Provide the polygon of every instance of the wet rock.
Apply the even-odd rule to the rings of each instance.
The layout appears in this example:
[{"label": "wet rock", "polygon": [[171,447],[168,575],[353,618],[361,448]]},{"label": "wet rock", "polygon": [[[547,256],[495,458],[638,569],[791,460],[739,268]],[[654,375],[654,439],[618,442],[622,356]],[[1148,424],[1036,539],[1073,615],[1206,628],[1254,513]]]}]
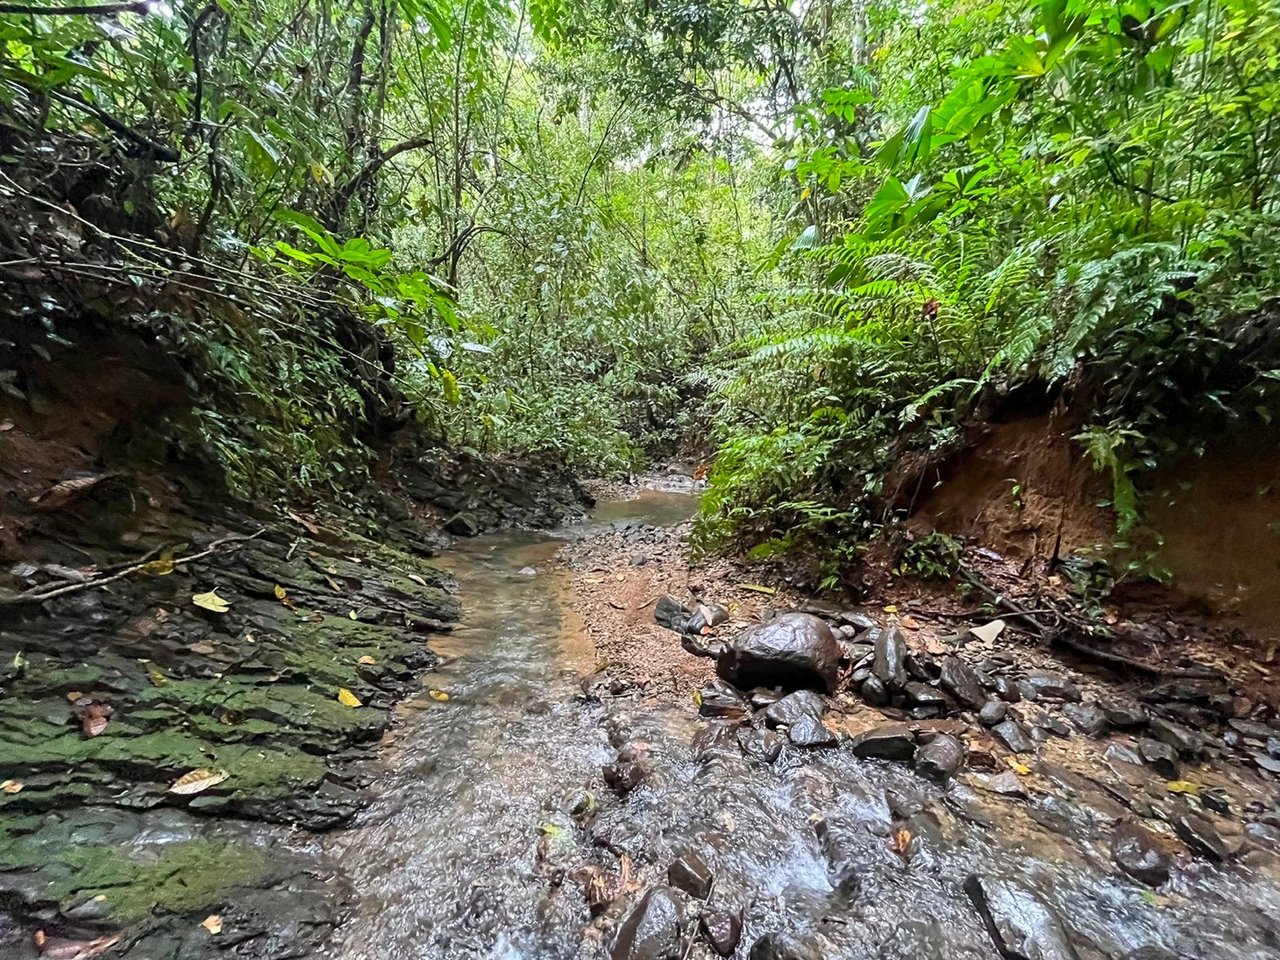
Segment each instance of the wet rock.
[{"label": "wet rock", "polygon": [[1150,718],[1146,709],[1138,703],[1117,698],[1102,698],[1097,702],[1107,721],[1111,726],[1122,729],[1138,727],[1146,724]]},{"label": "wet rock", "polygon": [[699,690],[699,714],[705,717],[721,716],[735,719],[743,717],[749,712],[748,705],[738,693],[727,685],[714,679]]},{"label": "wet rock", "polygon": [[742,930],[742,916],[737,912],[717,911],[703,914],[700,918],[702,929],[712,947],[719,956],[727,958],[733,954],[740,942]]},{"label": "wet rock", "polygon": [[879,625],[869,617],[855,610],[844,610],[838,616],[838,620],[842,623],[855,629],[860,632],[876,628]]},{"label": "wet rock", "polygon": [[791,726],[803,717],[820,718],[825,711],[826,703],[822,696],[810,690],[800,690],[783,697],[765,708],[764,715],[766,722],[772,726]]},{"label": "wet rock", "polygon": [[1197,854],[1216,861],[1225,861],[1237,852],[1238,846],[1226,841],[1212,822],[1206,817],[1184,806],[1171,816],[1170,823],[1179,837]]},{"label": "wet rock", "polygon": [[717,671],[721,677],[742,688],[760,685],[779,685],[790,689],[814,688],[833,693],[837,682],[841,648],[825,622],[811,615],[796,613],[783,615],[741,633],[727,646],[717,662]]},{"label": "wet rock", "polygon": [[903,661],[909,676],[926,683],[930,683],[938,679],[941,673],[941,666],[933,657],[926,653],[918,652],[909,652]]},{"label": "wet rock", "polygon": [[480,524],[473,514],[465,512],[460,512],[451,517],[445,524],[446,531],[451,534],[462,537],[476,537],[481,531]]},{"label": "wet rock", "polygon": [[1258,752],[1253,754],[1254,763],[1260,768],[1274,774],[1280,774],[1280,760],[1267,754]]},{"label": "wet rock", "polygon": [[1118,960],[1182,960],[1181,955],[1156,945],[1147,945],[1127,952],[1120,956]]},{"label": "wet rock", "polygon": [[692,850],[685,850],[676,858],[668,868],[667,875],[668,883],[673,887],[684,892],[695,899],[704,900],[709,896],[714,882],[714,874],[698,853]]},{"label": "wet rock", "polygon": [[1027,699],[1035,699],[1079,702],[1082,698],[1081,691],[1074,681],[1060,673],[1040,670],[1028,672],[1024,682],[1034,691],[1034,697]]},{"label": "wet rock", "polygon": [[940,687],[962,704],[971,709],[979,710],[986,704],[986,698],[975,672],[960,657],[948,656],[941,661]]},{"label": "wet rock", "polygon": [[1162,846],[1158,837],[1138,824],[1122,820],[1116,827],[1112,835],[1111,846],[1112,859],[1118,868],[1140,882],[1152,887],[1158,887],[1169,879],[1173,859]]},{"label": "wet rock", "polygon": [[749,694],[749,699],[754,709],[760,709],[775,703],[784,696],[784,692],[779,688],[770,688],[756,687],[751,690]]},{"label": "wet rock", "polygon": [[923,776],[938,783],[944,783],[957,772],[964,760],[966,748],[952,736],[940,735],[920,748],[916,753],[914,762],[916,771]]},{"label": "wet rock", "polygon": [[937,689],[924,683],[909,681],[904,686],[904,693],[910,702],[921,707],[938,708],[932,715],[937,715],[947,704],[946,697]]},{"label": "wet rock", "polygon": [[1152,736],[1176,750],[1184,758],[1196,758],[1204,753],[1203,739],[1195,732],[1161,717],[1152,717],[1149,722],[1148,728]]},{"label": "wet rock", "polygon": [[986,789],[1003,796],[1024,799],[1029,798],[1026,789],[1018,775],[1012,769],[990,777],[980,784]]},{"label": "wet rock", "polygon": [[705,629],[712,629],[717,626],[728,621],[729,617],[728,611],[724,607],[714,604],[700,604],[695,609],[685,625],[685,632],[699,634]]},{"label": "wet rock", "polygon": [[602,772],[606,784],[616,792],[624,794],[632,791],[647,779],[651,772],[651,767],[646,746],[637,741],[626,745],[621,749],[615,761],[603,767]]},{"label": "wet rock", "polygon": [[1006,676],[997,676],[994,682],[994,689],[998,697],[1002,700],[1009,703],[1016,703],[1021,701],[1022,697],[1017,684],[1010,678]]},{"label": "wet rock", "polygon": [[908,647],[900,628],[891,625],[880,634],[875,643],[874,652],[873,673],[886,688],[901,688],[908,680],[905,661]]},{"label": "wet rock", "polygon": [[1228,725],[1244,737],[1258,743],[1263,743],[1272,738],[1280,738],[1280,730],[1259,722],[1236,718],[1228,721]]},{"label": "wet rock", "polygon": [[648,891],[622,924],[610,953],[610,960],[672,960],[679,956],[681,906],[674,891],[670,887],[656,886]]},{"label": "wet rock", "polygon": [[749,953],[749,960],[823,960],[823,952],[809,939],[790,939],[781,934],[773,933],[760,938],[753,944]]},{"label": "wet rock", "polygon": [[1062,738],[1069,738],[1071,735],[1071,727],[1061,718],[1051,714],[1047,714],[1040,720],[1045,729]]},{"label": "wet rock", "polygon": [[750,758],[769,763],[776,761],[784,745],[784,739],[776,732],[771,730],[763,732],[748,728],[738,730],[738,740],[743,753]]},{"label": "wet rock", "polygon": [[1280,736],[1268,738],[1265,748],[1269,756],[1276,759],[1280,759]]},{"label": "wet rock", "polygon": [[909,762],[915,754],[915,739],[907,725],[890,723],[854,736],[851,742],[851,749],[855,756],[866,758],[874,758],[905,762]]},{"label": "wet rock", "polygon": [[1012,719],[1006,719],[992,728],[995,735],[1014,753],[1029,753],[1034,752],[1034,744],[1016,721]]},{"label": "wet rock", "polygon": [[1138,751],[1144,761],[1160,776],[1168,780],[1177,779],[1179,771],[1176,751],[1166,743],[1148,738],[1143,738],[1138,741]]},{"label": "wet rock", "polygon": [[663,595],[657,602],[654,615],[655,621],[660,625],[668,629],[683,633],[692,612],[670,595]]},{"label": "wet rock", "polygon": [[703,762],[715,759],[723,759],[740,756],[741,752],[736,731],[733,727],[725,724],[714,724],[701,729],[693,738],[691,744],[691,752],[695,760]]},{"label": "wet rock", "polygon": [[1096,704],[1081,704],[1067,703],[1062,709],[1063,713],[1079,731],[1090,737],[1096,738],[1102,736],[1107,730],[1107,719],[1102,709]]},{"label": "wet rock", "polygon": [[1006,881],[993,881],[988,884],[988,906],[1008,950],[1015,951],[1019,956],[1041,960],[1079,960],[1079,956],[1061,919],[1049,904],[1027,889]]},{"label": "wet rock", "polygon": [[865,679],[861,686],[860,693],[863,699],[872,706],[886,706],[890,701],[890,695],[886,686],[877,676],[871,675]]},{"label": "wet rock", "polygon": [[1008,704],[1000,700],[992,700],[985,703],[979,711],[978,718],[982,724],[989,727],[994,726],[1005,719],[1008,708]]},{"label": "wet rock", "polygon": [[797,746],[814,748],[835,746],[838,741],[837,736],[816,717],[807,714],[802,716],[788,728],[788,735],[792,743]]}]

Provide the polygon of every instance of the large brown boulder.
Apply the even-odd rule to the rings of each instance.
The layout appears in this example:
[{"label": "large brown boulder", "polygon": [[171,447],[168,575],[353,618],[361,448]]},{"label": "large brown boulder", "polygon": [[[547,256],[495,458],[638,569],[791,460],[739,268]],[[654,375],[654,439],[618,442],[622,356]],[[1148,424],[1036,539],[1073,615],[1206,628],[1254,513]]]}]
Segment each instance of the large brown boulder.
[{"label": "large brown boulder", "polygon": [[841,649],[825,621],[809,614],[789,613],[742,632],[723,650],[717,661],[717,671],[721,677],[741,688],[780,686],[789,689],[811,688],[833,693],[837,683]]}]

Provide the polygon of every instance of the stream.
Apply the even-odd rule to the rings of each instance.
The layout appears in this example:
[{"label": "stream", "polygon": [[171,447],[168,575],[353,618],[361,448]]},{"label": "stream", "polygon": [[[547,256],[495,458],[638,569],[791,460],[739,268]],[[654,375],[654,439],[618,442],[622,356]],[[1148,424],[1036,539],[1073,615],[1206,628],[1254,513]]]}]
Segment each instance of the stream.
[{"label": "stream", "polygon": [[[1129,812],[1095,783],[1064,771],[1030,802],[1016,802],[953,782],[945,793],[904,766],[856,758],[844,747],[813,751],[786,745],[770,764],[757,731],[728,727],[693,751],[690,740],[709,725],[688,702],[656,707],[625,697],[599,699],[583,692],[583,680],[594,668],[594,650],[572,608],[569,575],[553,558],[565,541],[611,524],[674,524],[692,514],[692,496],[651,491],[637,500],[603,504],[590,522],[552,532],[505,531],[461,543],[443,559],[458,584],[464,619],[454,633],[430,642],[444,660],[403,707],[383,751],[371,806],[354,826],[323,841],[355,891],[350,914],[328,956],[350,960],[465,958],[551,960],[608,956],[616,925],[681,852],[695,850],[716,875],[707,909],[741,912],[744,930],[735,957],[768,960],[817,957],[988,960],[998,952],[964,885],[977,875],[1003,937],[1029,960],[1145,957],[1263,958],[1279,956],[1280,874],[1274,854],[1254,849],[1227,867],[1198,863],[1178,872],[1156,897],[1116,871],[1109,862],[1110,827]],[[647,744],[654,772],[625,797],[608,790],[600,775],[623,742]],[[618,904],[594,922],[578,880],[585,869],[619,884]],[[751,944],[774,931],[793,947],[756,955]],[[700,938],[684,957],[715,956]]]}]

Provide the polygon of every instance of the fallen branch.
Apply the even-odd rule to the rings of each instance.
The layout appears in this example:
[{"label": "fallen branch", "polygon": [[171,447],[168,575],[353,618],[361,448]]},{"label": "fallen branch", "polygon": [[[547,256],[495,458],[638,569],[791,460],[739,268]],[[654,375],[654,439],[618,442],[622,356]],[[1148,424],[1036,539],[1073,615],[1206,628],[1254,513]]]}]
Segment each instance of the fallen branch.
[{"label": "fallen branch", "polygon": [[[118,572],[108,576],[49,590],[36,589],[13,595],[0,597],[0,608],[18,606],[33,603],[38,603],[83,590],[101,586],[117,581],[142,570],[150,564],[157,561],[145,560],[133,564]],[[177,558],[172,562],[175,567],[200,560],[211,555],[225,544],[251,540],[266,532],[264,528],[248,535],[239,534],[229,536],[213,542],[204,551],[182,558]]]},{"label": "fallen branch", "polygon": [[95,16],[113,16],[121,13],[130,12],[144,15],[149,12],[152,5],[151,0],[140,0],[140,2],[130,2],[90,5],[45,6],[36,5],[9,3],[0,3],[0,14],[39,15]]}]

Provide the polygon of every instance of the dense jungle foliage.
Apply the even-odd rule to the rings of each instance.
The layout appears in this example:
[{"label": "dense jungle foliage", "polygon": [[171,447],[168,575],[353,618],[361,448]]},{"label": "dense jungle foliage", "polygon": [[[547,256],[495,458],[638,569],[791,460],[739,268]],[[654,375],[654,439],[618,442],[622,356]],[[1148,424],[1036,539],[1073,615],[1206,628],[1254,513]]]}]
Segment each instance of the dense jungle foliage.
[{"label": "dense jungle foliage", "polygon": [[[757,555],[817,545],[833,570],[890,515],[881,490],[886,468],[908,456],[937,456],[961,442],[961,425],[1010,403],[1070,398],[1082,449],[1111,477],[1121,536],[1140,521],[1141,475],[1244,422],[1272,416],[1276,381],[1269,301],[1280,281],[1280,9],[1265,0],[1158,0],[1150,2],[936,0],[911,6],[860,0],[168,0],[93,4],[0,3],[0,191],[76,224],[75,245],[110,247],[93,276],[190,287],[229,306],[143,313],[188,358],[206,393],[198,442],[215,451],[234,485],[263,496],[346,482],[370,466],[369,435],[352,424],[372,401],[350,384],[350,365],[376,366],[404,409],[430,436],[481,452],[553,452],[581,472],[620,473],[681,448],[713,458],[704,540],[756,544]],[[37,248],[4,227],[5,268],[67,269],[65,251]],[[368,353],[334,317],[352,310],[395,348]]]}]

